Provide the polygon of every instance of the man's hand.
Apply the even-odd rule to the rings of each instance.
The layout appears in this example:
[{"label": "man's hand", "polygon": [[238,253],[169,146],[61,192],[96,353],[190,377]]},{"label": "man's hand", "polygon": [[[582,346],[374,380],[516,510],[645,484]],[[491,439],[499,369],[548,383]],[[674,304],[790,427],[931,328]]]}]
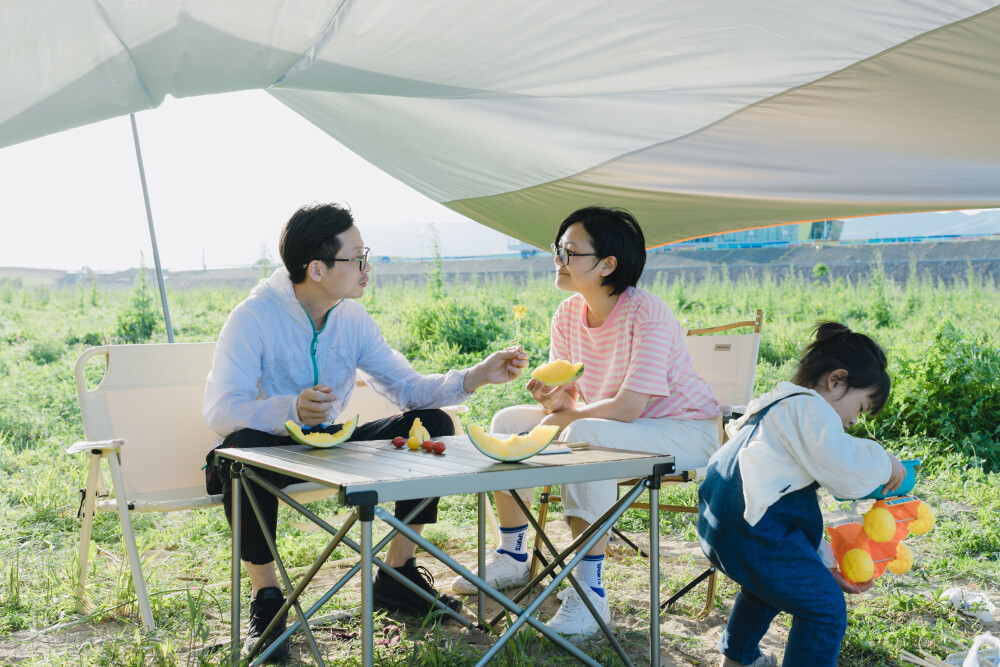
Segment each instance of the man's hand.
[{"label": "man's hand", "polygon": [[518,345],[501,350],[492,354],[484,360],[470,369],[466,375],[463,386],[466,393],[470,393],[487,384],[503,384],[519,377],[528,364],[528,354]]},{"label": "man's hand", "polygon": [[883,495],[887,495],[899,488],[905,479],[907,473],[906,469],[895,455],[887,452],[891,463],[891,474],[889,479],[882,491]]},{"label": "man's hand", "polygon": [[326,385],[318,384],[313,387],[304,389],[297,398],[296,403],[297,413],[300,421],[307,426],[315,426],[325,422],[328,418],[332,409],[332,404],[336,397],[332,395],[332,388]]},{"label": "man's hand", "polygon": [[535,401],[539,403],[545,413],[549,414],[572,409],[576,406],[576,394],[574,390],[566,386],[548,386],[534,379],[530,379],[526,386]]},{"label": "man's hand", "polygon": [[858,594],[869,590],[873,585],[873,579],[860,584],[855,583],[849,580],[836,568],[830,568],[830,571],[840,587],[845,593],[852,594]]}]

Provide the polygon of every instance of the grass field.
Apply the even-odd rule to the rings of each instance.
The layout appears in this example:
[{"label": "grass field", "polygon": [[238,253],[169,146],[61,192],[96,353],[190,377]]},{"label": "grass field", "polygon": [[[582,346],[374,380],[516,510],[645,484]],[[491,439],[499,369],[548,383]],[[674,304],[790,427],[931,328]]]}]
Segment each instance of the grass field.
[{"label": "grass field", "polygon": [[[80,489],[84,484],[84,460],[61,452],[83,436],[71,368],[79,353],[95,343],[165,341],[151,290],[139,284],[134,292],[108,292],[89,287],[60,291],[4,280],[0,290],[0,660],[29,665],[227,664],[229,543],[223,512],[203,511],[134,518],[159,628],[151,635],[142,635],[127,569],[123,567],[115,516],[101,515],[95,524],[87,614],[81,614],[72,595]],[[888,350],[895,389],[884,413],[857,426],[901,456],[925,461],[915,492],[938,510],[938,526],[927,536],[907,540],[917,555],[914,569],[904,576],[885,575],[868,594],[849,598],[850,621],[840,664],[855,666],[900,665],[899,650],[947,655],[985,629],[1000,629],[971,622],[939,600],[941,590],[954,586],[983,591],[1000,605],[1000,385],[1000,301],[996,286],[969,278],[949,285],[914,274],[901,288],[876,268],[870,280],[853,284],[824,275],[771,276],[749,283],[718,273],[697,284],[659,280],[643,286],[664,298],[687,328],[748,318],[757,307],[766,312],[756,391],[762,393],[790,375],[812,325],[819,319],[836,319],[873,336]],[[425,373],[467,366],[517,338],[530,354],[532,366],[547,359],[548,322],[557,304],[566,296],[545,279],[518,286],[501,282],[447,288],[434,279],[418,291],[372,285],[363,301],[389,341]],[[378,648],[377,665],[470,664],[482,647],[443,627],[400,624],[402,641]],[[700,623],[681,610],[667,614],[663,644],[664,664],[715,664],[714,641],[730,607],[735,587],[723,582],[712,616]],[[229,311],[246,295],[243,291],[202,289],[169,294],[177,341],[214,341]],[[449,551],[466,551],[474,545],[473,497],[443,499],[443,519],[426,534]],[[627,595],[614,593],[612,609],[628,651],[643,664],[649,612]],[[292,567],[306,566],[324,541],[319,534],[299,529],[285,508],[280,518],[279,545]],[[470,401],[469,420],[486,425],[497,409],[529,399],[522,382],[480,390]],[[359,663],[356,616],[327,627],[322,645],[332,665]],[[530,631],[503,655],[501,664],[570,663]],[[609,563],[610,588],[642,593],[644,564],[626,556]],[[695,535],[690,520],[664,515],[660,521],[667,540],[690,547]],[[621,523],[629,532],[648,528],[646,513],[632,510]],[[601,663],[618,661],[604,642],[592,642],[586,647]],[[352,590],[334,597],[330,609],[350,609],[358,604]],[[666,585],[696,565],[665,566]],[[516,334],[511,309],[524,303],[528,313]],[[856,505],[828,500],[830,513],[856,512]],[[679,500],[693,501],[693,488],[667,492]],[[778,622],[772,643],[779,648],[786,620]],[[322,512],[336,513],[332,500],[318,503]],[[376,632],[393,622],[379,617]]]}]

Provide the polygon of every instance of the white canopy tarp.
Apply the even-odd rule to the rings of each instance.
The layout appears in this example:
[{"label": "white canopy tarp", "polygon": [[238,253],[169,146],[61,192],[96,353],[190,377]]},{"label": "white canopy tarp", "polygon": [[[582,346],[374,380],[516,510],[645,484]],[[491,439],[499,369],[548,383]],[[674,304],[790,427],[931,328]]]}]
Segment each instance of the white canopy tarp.
[{"label": "white canopy tarp", "polygon": [[606,0],[473,2],[442,0],[4,0],[0,5],[0,147],[81,125],[158,106],[166,96],[185,97],[261,87],[364,158],[432,199],[509,235],[545,248],[555,226],[570,210],[592,203],[623,206],[637,214],[651,246],[730,230],[799,221],[895,212],[1000,207],[1000,3],[989,0],[741,0],[610,2]]}]

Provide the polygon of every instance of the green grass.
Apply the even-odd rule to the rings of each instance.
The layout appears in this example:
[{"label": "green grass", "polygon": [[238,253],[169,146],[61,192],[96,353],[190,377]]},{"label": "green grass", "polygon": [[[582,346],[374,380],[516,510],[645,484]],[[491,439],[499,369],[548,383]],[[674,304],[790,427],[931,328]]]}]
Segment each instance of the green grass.
[{"label": "green grass", "polygon": [[[924,649],[942,657],[982,630],[936,600],[937,591],[952,586],[985,589],[995,596],[1000,583],[1000,392],[1000,344],[996,330],[1000,307],[996,286],[971,279],[946,286],[915,274],[902,288],[877,271],[871,280],[853,283],[825,275],[789,276],[779,271],[756,282],[734,281],[721,271],[698,283],[669,282],[662,274],[647,288],[663,297],[688,329],[748,318],[757,307],[766,311],[757,382],[757,394],[789,377],[817,319],[836,319],[875,337],[888,351],[895,391],[882,416],[864,420],[858,428],[899,454],[925,460],[916,492],[938,510],[938,526],[927,536],[907,540],[917,555],[912,573],[882,577],[870,594],[850,598],[851,614],[841,664],[855,666],[899,665],[898,651]],[[129,340],[165,341],[161,324],[149,329],[142,293],[24,287],[0,280],[0,635],[65,626],[45,636],[93,626],[100,640],[55,650],[29,651],[22,665],[225,665],[229,610],[229,541],[223,512],[205,511],[133,517],[159,628],[151,635],[141,634],[115,516],[98,515],[94,527],[87,616],[79,613],[71,591],[80,521],[76,517],[85,461],[61,452],[83,436],[72,373],[73,361],[88,345]],[[545,279],[518,286],[500,281],[451,292],[438,300],[426,291],[376,286],[363,300],[392,346],[405,352],[422,373],[474,364],[488,352],[515,341],[512,306],[524,303],[528,312],[516,335],[535,365],[547,360],[549,318],[565,295]],[[407,626],[398,645],[379,647],[379,665],[458,665],[471,663],[479,651],[447,626]],[[169,293],[177,341],[214,341],[229,311],[245,296],[244,290],[208,289]],[[440,523],[426,533],[446,549],[468,549],[474,544],[474,498],[443,498]],[[280,516],[279,545],[292,568],[304,568],[325,542],[325,535],[292,527],[298,520],[286,507]],[[481,389],[470,401],[469,421],[485,424],[503,406],[529,401],[522,382]],[[497,664],[572,663],[531,631],[520,636]],[[622,630],[622,642],[642,662],[647,612],[616,600],[618,613],[637,617],[639,626]],[[695,630],[665,634],[663,645],[681,653],[713,655],[710,647]],[[331,639],[323,644],[334,664],[360,664],[359,641]],[[661,530],[678,541],[695,539],[691,517],[661,515]],[[625,560],[608,567],[613,590],[648,585],[632,576]],[[731,583],[722,582],[713,617],[720,623],[736,591]],[[647,531],[648,515],[633,510],[620,523],[626,531]],[[584,645],[604,665],[618,660],[605,641]],[[694,487],[669,487],[662,494],[675,502],[693,503]],[[334,598],[331,609],[356,607],[357,598],[347,592]],[[664,565],[665,588],[680,582],[681,575]],[[336,513],[333,501],[319,503],[320,513]],[[335,631],[358,631],[355,619]]]}]

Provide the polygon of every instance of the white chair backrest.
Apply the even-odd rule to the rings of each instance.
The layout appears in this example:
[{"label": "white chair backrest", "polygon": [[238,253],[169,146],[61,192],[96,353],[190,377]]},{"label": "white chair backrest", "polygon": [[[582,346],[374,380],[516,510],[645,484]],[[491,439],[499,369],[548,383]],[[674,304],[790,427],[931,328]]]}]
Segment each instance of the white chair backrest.
[{"label": "white chair backrest", "polygon": [[724,406],[746,406],[752,399],[761,333],[749,333],[733,335],[693,335],[685,337],[687,348],[693,359],[694,370],[708,383],[720,404]]},{"label": "white chair backrest", "polygon": [[[206,378],[211,368],[215,343],[184,343],[179,344],[113,345],[86,350],[78,360],[75,371],[78,395],[87,440],[126,439],[128,444],[121,451],[122,471],[126,489],[135,494],[145,494],[190,487],[204,493],[204,474],[200,468],[216,437],[201,416]],[[106,371],[101,381],[93,390],[87,387],[84,368],[88,360],[101,354],[106,358]]]},{"label": "white chair backrest", "polygon": [[[87,349],[77,360],[75,371],[78,396],[87,440],[126,439],[128,444],[121,451],[122,470],[125,486],[131,497],[188,489],[191,495],[204,494],[204,474],[200,468],[218,435],[207,426],[202,414],[206,380],[211,368],[216,343],[196,343],[113,345]],[[372,389],[359,375],[353,395],[343,413],[344,417],[360,414],[362,423],[398,413],[399,409]],[[87,387],[85,366],[89,360],[98,356],[106,358],[106,370],[100,383],[92,389]]]}]

